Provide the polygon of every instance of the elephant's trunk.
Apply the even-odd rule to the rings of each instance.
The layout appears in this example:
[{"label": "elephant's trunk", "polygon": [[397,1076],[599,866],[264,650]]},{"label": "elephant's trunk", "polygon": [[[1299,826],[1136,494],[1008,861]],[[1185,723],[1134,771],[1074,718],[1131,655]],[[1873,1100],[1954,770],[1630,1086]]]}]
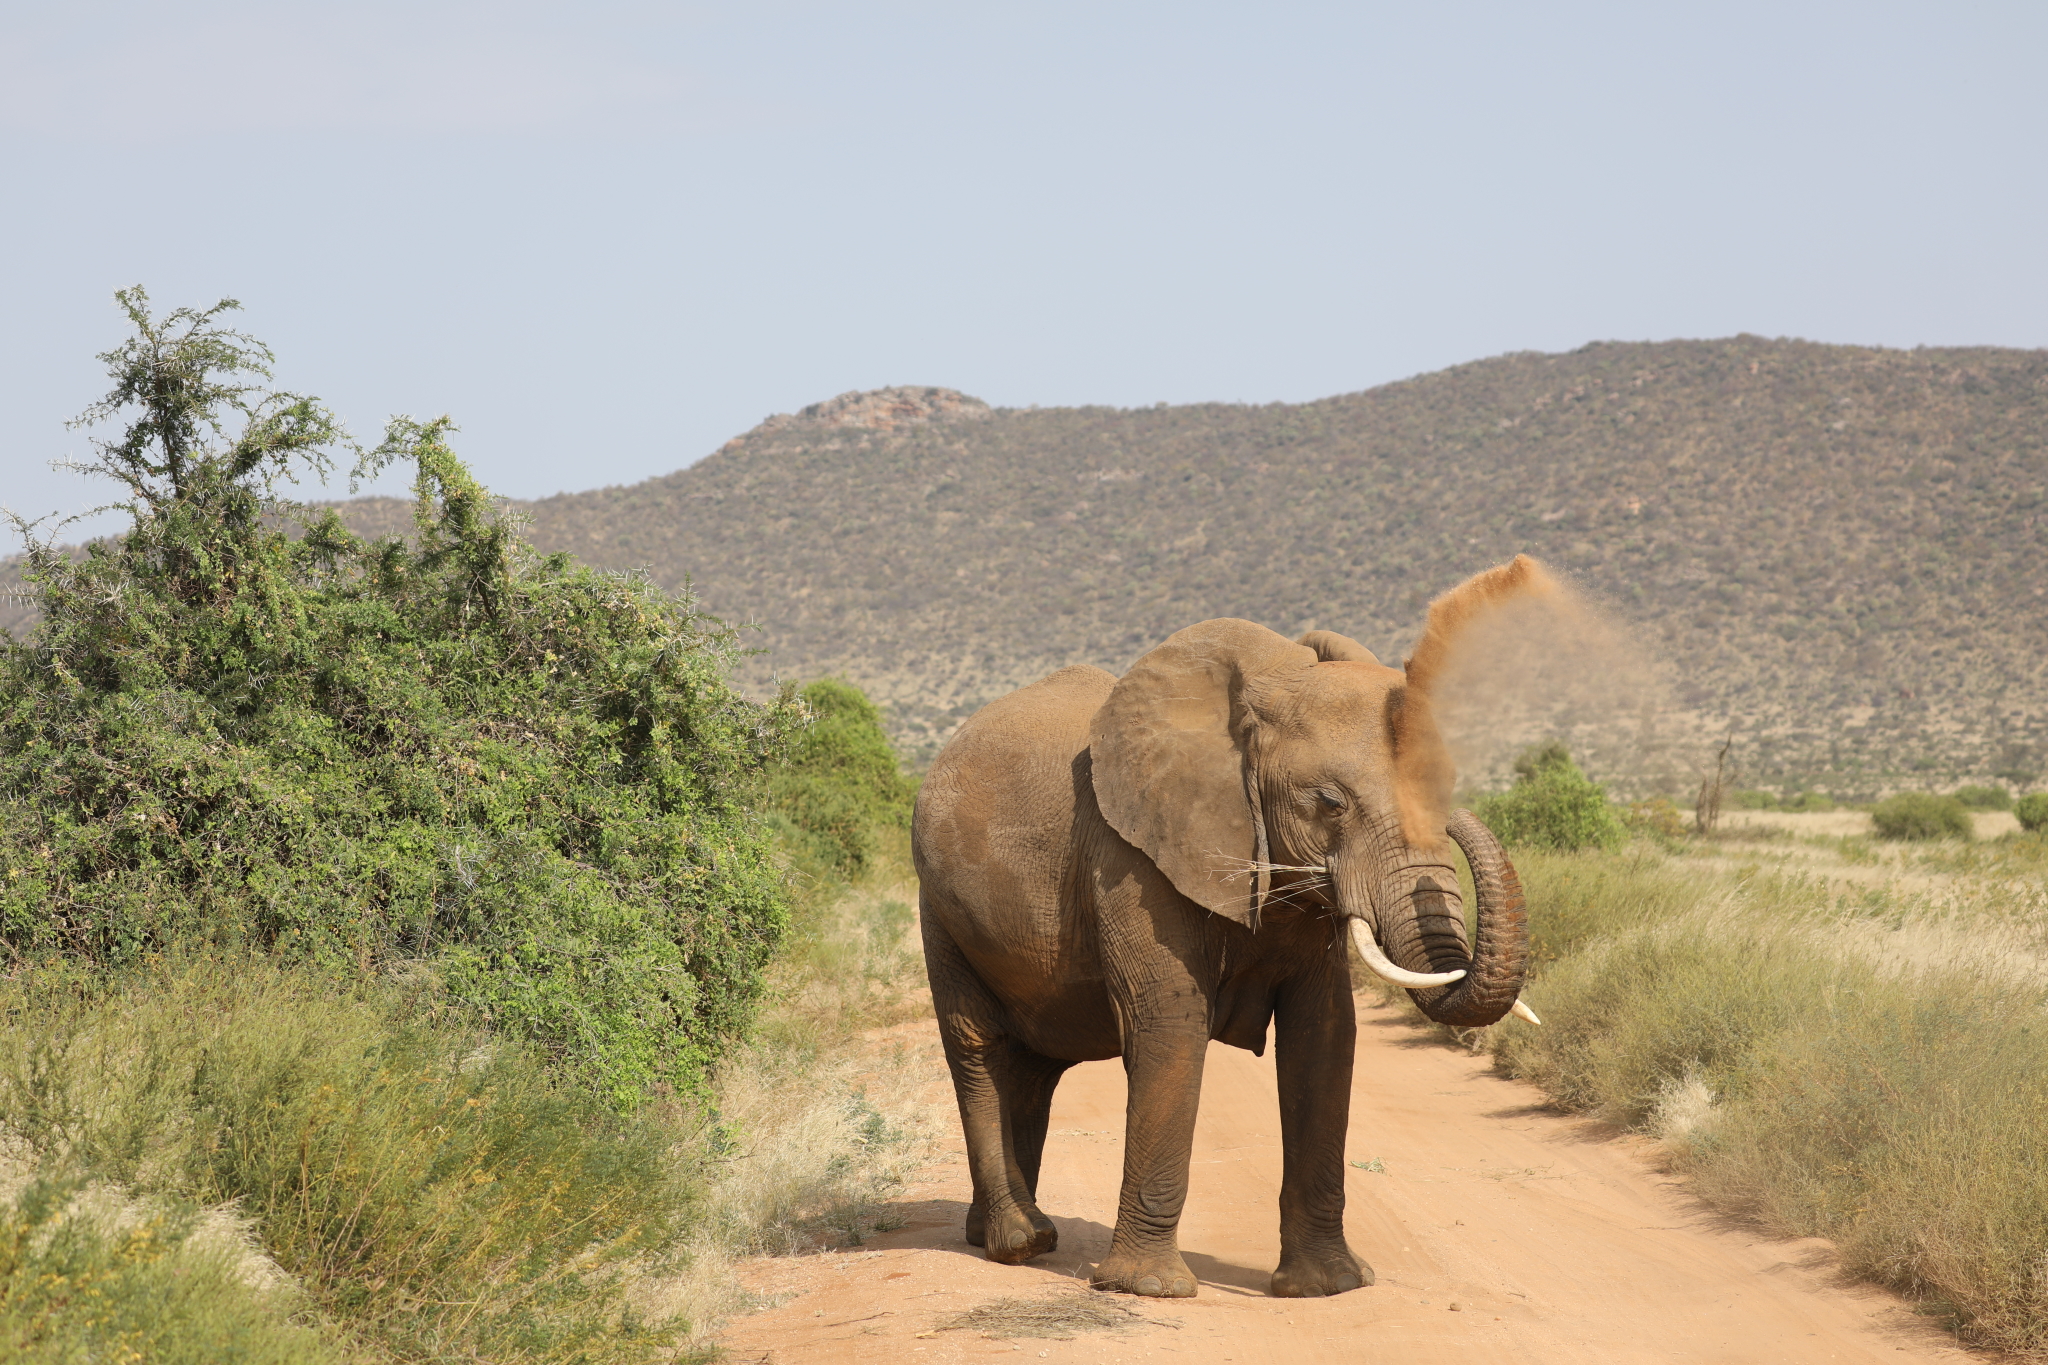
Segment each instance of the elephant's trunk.
[{"label": "elephant's trunk", "polygon": [[1468,953],[1463,916],[1454,876],[1448,868],[1408,869],[1379,911],[1380,938],[1392,963],[1408,972],[1433,974],[1443,984],[1402,981],[1419,1007],[1433,1021],[1461,1027],[1483,1027],[1495,1023],[1515,1006],[1525,976],[1529,953],[1526,913],[1517,875],[1496,838],[1473,814],[1462,810],[1453,813],[1446,829],[1465,854],[1473,872],[1477,904],[1476,943]]}]

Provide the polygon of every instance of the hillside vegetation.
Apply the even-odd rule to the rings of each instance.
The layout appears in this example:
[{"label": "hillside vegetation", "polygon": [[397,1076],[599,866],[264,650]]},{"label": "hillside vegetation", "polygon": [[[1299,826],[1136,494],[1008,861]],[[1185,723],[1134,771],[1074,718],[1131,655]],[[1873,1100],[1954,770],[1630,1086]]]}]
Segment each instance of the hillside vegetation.
[{"label": "hillside vegetation", "polygon": [[[1567,355],[1513,354],[1310,404],[999,410],[945,389],[902,389],[840,398],[763,424],[697,464],[660,479],[524,503],[535,545],[697,589],[708,612],[762,625],[756,679],[840,673],[877,696],[898,739],[927,754],[963,715],[1004,690],[1072,661],[1120,669],[1175,628],[1212,615],[1244,615],[1283,630],[1333,627],[1396,659],[1433,593],[1520,550],[1541,556],[1620,611],[1661,666],[1660,732],[1690,743],[1732,730],[1752,778],[1793,788],[1812,781],[1852,797],[1974,774],[2026,785],[2048,761],[2048,353],[1987,348],[1894,351],[1746,337],[1719,341],[1592,345]],[[1686,754],[1608,754],[1601,771],[1675,789],[1691,778]],[[401,501],[372,499],[346,505],[349,524],[374,533],[403,532],[411,514]]]},{"label": "hillside vegetation", "polygon": [[[1242,615],[1284,630],[1336,628],[1397,659],[1431,594],[1521,550],[1544,558],[1621,612],[1662,665],[1665,734],[1717,739],[1732,727],[1752,778],[1793,787],[1810,780],[1851,795],[1999,772],[2023,786],[2048,765],[2048,352],[1983,349],[1897,351],[1744,337],[1718,341],[1591,345],[1568,355],[1509,354],[1360,393],[1303,404],[996,410],[942,389],[857,394],[767,422],[692,467],[640,484],[527,503],[535,544],[695,588],[719,616],[761,622],[768,667],[785,677],[839,672],[877,696],[899,738],[928,750],[961,716],[1002,691],[1069,662],[1119,670],[1171,631],[1207,616]],[[1652,762],[1604,754],[1599,771],[1658,768],[1667,786],[1695,780],[1682,755]],[[401,504],[350,504],[352,524],[398,528]]]}]

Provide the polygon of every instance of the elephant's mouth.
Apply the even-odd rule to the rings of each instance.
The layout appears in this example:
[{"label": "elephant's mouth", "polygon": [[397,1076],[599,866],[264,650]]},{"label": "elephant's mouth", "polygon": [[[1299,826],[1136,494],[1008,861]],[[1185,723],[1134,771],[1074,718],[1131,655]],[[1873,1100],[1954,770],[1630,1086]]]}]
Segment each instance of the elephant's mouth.
[{"label": "elephant's mouth", "polygon": [[[1394,949],[1388,953],[1363,917],[1352,918],[1351,936],[1365,965],[1386,980],[1407,990],[1431,1020],[1459,1027],[1487,1027],[1512,1012],[1534,1024],[1539,1020],[1519,999],[1529,957],[1526,914],[1519,879],[1495,836],[1468,810],[1453,813],[1446,830],[1464,852],[1474,876],[1477,912],[1471,952],[1465,952],[1463,917],[1457,913],[1455,895],[1447,895],[1431,876],[1423,875],[1400,893],[1403,913],[1389,917],[1382,931]],[[1396,958],[1407,958],[1412,965],[1403,966]]]}]

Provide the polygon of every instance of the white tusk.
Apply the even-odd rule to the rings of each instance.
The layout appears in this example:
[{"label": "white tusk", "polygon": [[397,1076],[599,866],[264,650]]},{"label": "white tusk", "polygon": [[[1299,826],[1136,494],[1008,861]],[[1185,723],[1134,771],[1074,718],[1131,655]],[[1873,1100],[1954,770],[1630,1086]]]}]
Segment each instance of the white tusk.
[{"label": "white tusk", "polygon": [[1533,1025],[1541,1026],[1541,1020],[1532,1009],[1518,998],[1511,1008],[1511,1013],[1525,1020]]},{"label": "white tusk", "polygon": [[1455,982],[1468,975],[1464,968],[1444,973],[1415,973],[1397,966],[1383,952],[1365,923],[1354,918],[1351,922],[1352,937],[1362,959],[1376,974],[1394,984],[1409,988],[1435,987]]}]

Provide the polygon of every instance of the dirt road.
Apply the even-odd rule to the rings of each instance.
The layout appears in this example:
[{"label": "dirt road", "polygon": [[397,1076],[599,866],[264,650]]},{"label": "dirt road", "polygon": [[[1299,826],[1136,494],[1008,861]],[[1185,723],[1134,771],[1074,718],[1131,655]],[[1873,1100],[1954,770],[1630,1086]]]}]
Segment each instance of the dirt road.
[{"label": "dirt road", "polygon": [[1086,1064],[1067,1074],[1056,1100],[1039,1196],[1060,1229],[1060,1248],[1025,1267],[993,1266],[959,1236],[969,1185],[959,1163],[937,1169],[901,1205],[906,1224],[856,1250],[754,1262],[747,1271],[754,1292],[787,1297],[778,1307],[737,1320],[723,1338],[734,1362],[918,1365],[989,1359],[1129,1364],[1176,1361],[1287,1365],[1440,1359],[1507,1364],[1679,1362],[1694,1365],[1982,1361],[1884,1294],[1840,1285],[1828,1269],[1825,1243],[1777,1243],[1721,1225],[1648,1162],[1649,1148],[1546,1111],[1535,1089],[1490,1075],[1485,1062],[1429,1041],[1390,1009],[1364,1008],[1352,1114],[1347,1227],[1352,1247],[1377,1270],[1378,1285],[1326,1300],[1273,1300],[1264,1291],[1277,1257],[1278,1126],[1272,1058],[1211,1045],[1181,1247],[1202,1288],[1193,1301],[1128,1300],[1149,1322],[1063,1341],[933,1330],[955,1315],[995,1298],[1083,1292],[1089,1267],[1107,1249],[1122,1158],[1123,1075],[1117,1063]]}]

